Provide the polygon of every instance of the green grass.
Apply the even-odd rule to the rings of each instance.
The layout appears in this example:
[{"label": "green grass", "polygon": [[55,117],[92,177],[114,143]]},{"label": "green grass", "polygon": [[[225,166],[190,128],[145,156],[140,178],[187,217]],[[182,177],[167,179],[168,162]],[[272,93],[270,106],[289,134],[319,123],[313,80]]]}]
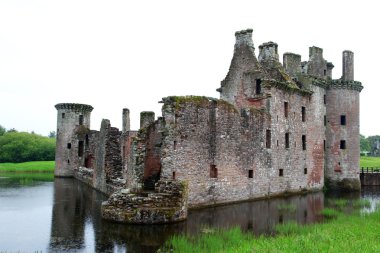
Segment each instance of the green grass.
[{"label": "green grass", "polygon": [[324,208],[321,212],[322,215],[326,218],[337,218],[341,213],[335,209],[331,208]]},{"label": "green grass", "polygon": [[32,161],[34,162],[14,163],[0,163],[0,173],[3,172],[40,172],[38,173],[45,172],[52,173],[54,172],[55,162],[53,161]]},{"label": "green grass", "polygon": [[330,219],[328,222],[303,226],[292,223],[289,225],[277,225],[277,236],[273,237],[266,236],[256,237],[252,234],[245,233],[241,232],[239,228],[235,228],[228,230],[216,230],[216,232],[211,234],[205,234],[195,237],[176,236],[170,239],[159,252],[177,252],[181,253],[194,252],[222,252],[226,253],[233,252],[239,253],[264,252],[307,252],[314,253],[325,252],[338,253],[343,252],[347,253],[352,252],[380,252],[379,233],[380,235],[380,210],[373,213],[346,215],[340,212],[336,219]]},{"label": "green grass", "polygon": [[360,168],[363,167],[371,167],[380,168],[380,157],[373,157],[361,156],[360,159]]}]

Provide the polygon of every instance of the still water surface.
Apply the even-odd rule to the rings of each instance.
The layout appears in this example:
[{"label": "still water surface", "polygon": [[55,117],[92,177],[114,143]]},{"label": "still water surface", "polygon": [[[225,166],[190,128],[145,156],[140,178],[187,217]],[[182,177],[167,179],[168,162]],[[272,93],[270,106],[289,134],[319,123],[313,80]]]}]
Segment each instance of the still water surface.
[{"label": "still water surface", "polygon": [[104,252],[155,252],[167,239],[176,234],[188,234],[195,235],[201,233],[209,228],[227,228],[238,226],[257,235],[273,233],[273,229],[276,224],[294,220],[302,224],[322,221],[321,210],[328,205],[330,198],[345,198],[352,199],[365,198],[371,200],[372,206],[369,210],[380,200],[380,187],[364,188],[361,193],[345,195],[334,195],[326,196],[321,192],[275,199],[255,201],[190,211],[186,222],[167,225],[126,225],[109,222],[101,219],[100,206],[106,197],[84,184],[74,179],[53,179],[42,176],[38,178],[0,174],[0,252]]}]

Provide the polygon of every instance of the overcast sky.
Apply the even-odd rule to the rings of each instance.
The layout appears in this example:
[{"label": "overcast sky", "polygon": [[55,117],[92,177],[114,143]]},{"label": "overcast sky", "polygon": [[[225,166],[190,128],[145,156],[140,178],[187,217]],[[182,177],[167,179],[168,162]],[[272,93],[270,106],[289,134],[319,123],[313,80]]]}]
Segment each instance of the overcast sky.
[{"label": "overcast sky", "polygon": [[233,32],[253,27],[253,39],[258,56],[258,45],[271,40],[279,44],[280,61],[284,52],[301,53],[303,61],[308,59],[308,48],[313,45],[323,48],[324,59],[334,63],[333,78],[341,78],[342,51],[347,49],[355,52],[355,79],[362,82],[364,89],[361,93],[361,133],[367,136],[380,134],[379,99],[380,92],[377,69],[380,56],[378,48],[380,44],[377,26],[380,22],[376,1],[323,1],[239,1],[178,1],[139,1],[27,0],[0,0],[0,125],[22,131],[32,131],[44,135],[56,130],[56,113],[55,104],[64,102],[83,103],[93,105],[91,129],[99,129],[102,117],[109,119],[112,125],[121,128],[122,108],[130,108],[132,129],[138,129],[140,111],[149,110],[161,115],[161,104],[156,103],[163,97],[171,95],[201,95],[218,97],[216,90],[227,73],[232,56],[235,37]]}]

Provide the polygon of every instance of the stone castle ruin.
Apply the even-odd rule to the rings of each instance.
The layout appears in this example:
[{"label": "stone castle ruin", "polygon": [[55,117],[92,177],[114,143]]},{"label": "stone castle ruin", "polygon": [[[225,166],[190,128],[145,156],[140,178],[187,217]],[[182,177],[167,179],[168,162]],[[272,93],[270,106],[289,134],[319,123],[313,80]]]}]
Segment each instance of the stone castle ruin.
[{"label": "stone castle ruin", "polygon": [[343,73],[340,79],[332,79],[333,64],[323,58],[323,49],[314,46],[309,48],[309,61],[301,61],[301,56],[293,53],[284,53],[282,65],[279,61],[278,45],[272,41],[259,46],[259,54],[256,58],[251,29],[235,32],[236,40],[234,53],[228,73],[217,90],[220,94],[220,99],[196,96],[168,97],[162,99],[162,116],[155,120],[154,112],[141,112],[139,131],[130,130],[129,109],[123,109],[123,126],[121,131],[111,126],[109,120],[102,120],[100,131],[90,130],[90,115],[93,108],[89,105],[64,103],[55,105],[58,111],[56,162],[55,175],[59,177],[74,177],[109,195],[109,199],[102,204],[102,214],[105,219],[129,223],[165,223],[186,219],[188,209],[301,192],[321,190],[325,184],[332,188],[347,190],[359,190],[359,94],[363,87],[360,82],[354,81],[354,54],[350,51],[343,51]]}]

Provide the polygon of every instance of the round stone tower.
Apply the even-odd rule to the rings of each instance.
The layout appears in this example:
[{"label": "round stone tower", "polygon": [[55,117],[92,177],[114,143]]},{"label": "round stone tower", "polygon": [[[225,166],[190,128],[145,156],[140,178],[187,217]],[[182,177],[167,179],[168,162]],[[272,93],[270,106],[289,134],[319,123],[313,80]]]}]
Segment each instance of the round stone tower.
[{"label": "round stone tower", "polygon": [[54,106],[58,110],[57,117],[57,137],[56,146],[55,167],[55,171],[54,173],[56,177],[72,177],[74,172],[74,168],[82,166],[84,162],[84,153],[86,141],[87,140],[86,136],[90,128],[90,117],[93,107],[89,105],[70,103],[61,103]]},{"label": "round stone tower", "polygon": [[363,88],[360,82],[354,81],[354,64],[353,53],[350,51],[343,51],[343,74],[341,79],[333,80],[326,93],[326,112],[327,116],[326,129],[326,142],[325,146],[326,158],[326,183],[332,188],[336,188],[344,190],[360,190],[359,166],[360,150],[359,136],[360,92]]}]

